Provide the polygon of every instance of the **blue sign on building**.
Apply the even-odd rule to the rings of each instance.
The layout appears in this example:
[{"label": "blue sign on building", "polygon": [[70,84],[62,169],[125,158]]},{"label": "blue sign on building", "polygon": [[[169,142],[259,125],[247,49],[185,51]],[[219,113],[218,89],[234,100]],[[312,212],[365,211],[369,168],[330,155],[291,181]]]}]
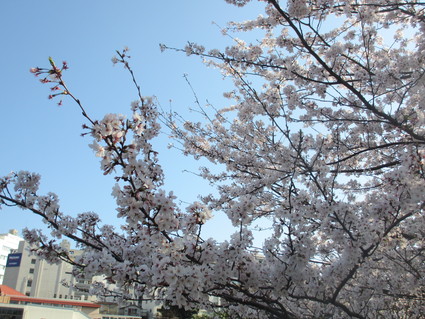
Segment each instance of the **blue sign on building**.
[{"label": "blue sign on building", "polygon": [[8,257],[6,267],[19,267],[21,262],[22,257],[22,253],[12,253],[14,254],[9,254]]}]

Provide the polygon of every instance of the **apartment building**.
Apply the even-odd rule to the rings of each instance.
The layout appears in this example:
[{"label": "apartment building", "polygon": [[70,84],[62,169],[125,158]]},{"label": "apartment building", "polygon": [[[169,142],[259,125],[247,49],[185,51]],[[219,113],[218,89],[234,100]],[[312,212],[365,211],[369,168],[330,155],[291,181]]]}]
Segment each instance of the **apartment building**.
[{"label": "apartment building", "polygon": [[3,282],[3,280],[6,266],[7,262],[7,258],[11,251],[17,249],[19,245],[19,241],[20,243],[24,239],[18,236],[18,231],[16,230],[10,230],[9,233],[5,234],[0,234],[0,286]]},{"label": "apartment building", "polygon": [[[63,282],[71,283],[73,285],[81,285],[83,288],[88,286],[89,282],[77,282],[72,274],[73,266],[65,262],[61,262],[57,264],[51,264],[40,258],[30,251],[28,242],[21,241],[17,249],[12,252],[8,257],[4,277],[3,284],[19,291],[27,296],[39,298],[51,298],[81,300],[93,300],[94,297],[90,297],[87,292],[72,289],[63,285]],[[82,251],[70,249],[70,253],[77,255]],[[62,245],[69,247],[69,242],[63,240]]]}]

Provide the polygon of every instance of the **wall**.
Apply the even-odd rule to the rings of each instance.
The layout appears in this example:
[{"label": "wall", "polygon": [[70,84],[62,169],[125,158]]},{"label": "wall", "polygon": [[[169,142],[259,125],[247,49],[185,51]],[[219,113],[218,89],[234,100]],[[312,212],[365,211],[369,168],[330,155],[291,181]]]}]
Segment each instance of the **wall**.
[{"label": "wall", "polygon": [[21,237],[17,236],[17,231],[15,230],[9,230],[11,231],[7,234],[0,234],[0,284],[4,283],[3,282],[7,259],[8,254],[10,254],[12,250],[14,250],[18,248],[19,242],[23,240]]}]

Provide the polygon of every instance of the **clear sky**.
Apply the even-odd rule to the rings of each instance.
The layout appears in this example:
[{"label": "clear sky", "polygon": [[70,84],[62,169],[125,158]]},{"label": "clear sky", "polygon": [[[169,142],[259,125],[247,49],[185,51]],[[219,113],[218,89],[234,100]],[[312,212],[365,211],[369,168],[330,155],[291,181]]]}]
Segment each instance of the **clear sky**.
[{"label": "clear sky", "polygon": [[[96,211],[105,222],[117,224],[114,201],[110,195],[113,182],[111,176],[103,176],[99,168],[99,161],[88,146],[92,139],[80,137],[83,119],[76,105],[65,99],[62,107],[47,99],[49,87],[38,82],[29,71],[30,67],[48,67],[48,55],[59,61],[66,60],[71,68],[64,74],[71,91],[82,101],[91,118],[100,119],[107,113],[129,114],[129,103],[137,98],[128,73],[120,66],[112,67],[111,58],[116,50],[128,45],[132,59],[131,63],[141,85],[143,95],[156,95],[165,109],[171,103],[174,110],[189,118],[192,114],[187,110],[194,105],[194,98],[182,75],[187,73],[201,102],[209,101],[219,107],[228,102],[222,98],[222,92],[229,88],[230,82],[222,79],[218,70],[208,69],[199,59],[176,52],[160,52],[159,43],[182,48],[187,41],[200,43],[209,48],[222,48],[230,42],[212,22],[222,26],[231,20],[242,21],[260,14],[262,5],[256,3],[243,9],[237,8],[219,0],[177,0],[154,1],[130,0],[116,1],[100,0],[46,1],[15,0],[11,1],[0,1],[0,64],[3,74],[0,87],[1,137],[0,176],[4,176],[11,171],[28,170],[42,174],[41,191],[46,192],[51,191],[60,195],[62,211],[73,215],[85,211]],[[183,170],[195,170],[201,164],[166,148],[169,141],[165,135],[155,141],[166,176],[166,188],[174,191],[180,200],[187,202],[195,200],[198,194],[204,194],[209,191],[206,184]],[[5,233],[10,229],[43,228],[40,218],[18,209],[5,207],[0,212],[0,233]],[[225,238],[228,227],[223,218],[216,216],[215,221],[209,229],[209,234],[220,239]]]}]

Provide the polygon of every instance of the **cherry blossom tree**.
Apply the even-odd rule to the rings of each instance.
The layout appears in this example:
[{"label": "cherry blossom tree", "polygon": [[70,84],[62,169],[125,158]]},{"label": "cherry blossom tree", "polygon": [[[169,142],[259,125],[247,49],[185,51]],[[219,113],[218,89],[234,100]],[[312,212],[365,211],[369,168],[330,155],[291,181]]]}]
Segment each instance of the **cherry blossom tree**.
[{"label": "cherry blossom tree", "polygon": [[[124,295],[164,300],[182,308],[222,308],[233,317],[254,318],[419,318],[425,313],[424,266],[425,126],[424,99],[425,3],[416,1],[382,0],[343,1],[327,0],[266,0],[263,13],[254,20],[230,23],[224,32],[229,35],[254,31],[261,36],[251,43],[234,37],[234,45],[222,50],[209,50],[191,42],[183,49],[172,49],[198,56],[234,81],[234,89],[224,94],[230,104],[211,113],[199,105],[204,119],[198,122],[183,120],[176,114],[161,115],[186,154],[208,159],[212,166],[201,168],[200,175],[217,187],[217,195],[207,195],[186,208],[177,207],[173,194],[162,190],[163,174],[151,141],[159,133],[158,112],[154,99],[142,96],[125,51],[118,52],[114,62],[123,64],[135,83],[140,99],[131,105],[132,117],[108,114],[101,120],[92,119],[64,82],[62,73],[67,66],[58,67],[51,59],[49,69],[35,68],[30,70],[56,89],[55,98],[68,96],[78,104],[86,120],[85,133],[93,139],[91,146],[101,159],[101,170],[117,179],[112,195],[116,198],[118,216],[124,220],[120,230],[101,224],[99,215],[85,212],[73,218],[61,212],[56,194],[37,194],[40,176],[29,172],[11,173],[0,181],[1,204],[19,206],[41,216],[52,230],[50,238],[38,231],[26,230],[25,238],[39,247],[38,253],[53,262],[62,259],[74,264],[77,277],[101,274]],[[226,214],[237,230],[229,241],[221,242],[203,236],[202,229],[214,212]],[[271,227],[261,249],[253,248],[253,226],[265,219]],[[86,252],[74,259],[56,242],[64,236],[73,240]],[[107,288],[105,284],[95,283],[92,291],[100,293]],[[245,6],[250,0],[225,0],[237,6]]]}]

